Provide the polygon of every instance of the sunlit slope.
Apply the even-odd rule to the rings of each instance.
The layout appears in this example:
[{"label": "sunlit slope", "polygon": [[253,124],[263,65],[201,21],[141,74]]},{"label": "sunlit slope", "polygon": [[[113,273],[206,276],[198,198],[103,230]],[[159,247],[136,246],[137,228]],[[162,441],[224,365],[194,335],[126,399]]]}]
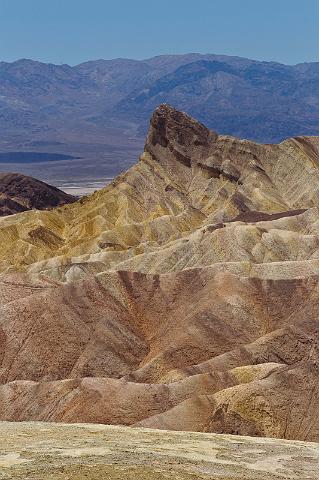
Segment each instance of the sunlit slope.
[{"label": "sunlit slope", "polygon": [[[48,266],[42,263],[40,270],[72,263],[94,263],[89,266],[93,271],[113,268],[127,259],[143,254],[141,264],[138,257],[123,266],[130,269],[162,271],[185,268],[187,264],[176,265],[181,255],[174,250],[183,250],[186,241],[197,246],[201,236],[208,232],[219,237],[228,234],[230,230],[212,232],[216,227],[246,212],[264,212],[269,214],[317,207],[319,203],[318,189],[319,181],[317,138],[302,138],[289,140],[277,145],[259,145],[243,140],[217,135],[186,115],[164,105],[154,112],[144,152],[138,163],[104,189],[71,205],[47,212],[34,211],[0,219],[0,270],[27,269],[34,263],[52,259]],[[245,243],[260,244],[260,232],[254,227],[229,226],[237,231],[231,242]],[[265,253],[243,259],[257,262],[295,259],[289,250],[281,255],[275,254],[265,246]],[[237,261],[239,249],[234,246],[235,255],[226,245],[226,252],[216,254],[214,261]],[[154,252],[157,257],[154,267],[143,266],[145,257]],[[300,236],[302,228],[294,225],[296,221],[290,220],[288,231],[297,229]],[[270,232],[271,245],[283,240]],[[165,258],[173,250],[178,260]],[[291,244],[298,243],[298,235],[292,234]],[[309,258],[308,252],[296,256]],[[314,225],[311,234],[316,235],[316,225]],[[73,262],[69,257],[78,257]]]}]

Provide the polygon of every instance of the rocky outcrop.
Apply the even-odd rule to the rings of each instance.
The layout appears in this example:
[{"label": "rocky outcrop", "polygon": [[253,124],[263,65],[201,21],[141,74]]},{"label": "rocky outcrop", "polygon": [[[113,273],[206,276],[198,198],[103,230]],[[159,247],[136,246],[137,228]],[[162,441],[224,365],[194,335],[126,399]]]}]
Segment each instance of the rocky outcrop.
[{"label": "rocky outcrop", "polygon": [[5,216],[33,209],[37,209],[42,210],[49,209],[66,204],[74,202],[76,198],[64,192],[53,186],[47,184],[31,177],[16,173],[2,173],[0,176],[0,216]]},{"label": "rocky outcrop", "polygon": [[186,115],[162,104],[153,114],[144,152],[137,164],[102,190],[77,202],[53,210],[27,212],[0,220],[0,419],[124,424],[160,428],[252,435],[319,441],[318,351],[319,283],[318,138],[292,139],[278,145],[261,145],[216,134]]}]

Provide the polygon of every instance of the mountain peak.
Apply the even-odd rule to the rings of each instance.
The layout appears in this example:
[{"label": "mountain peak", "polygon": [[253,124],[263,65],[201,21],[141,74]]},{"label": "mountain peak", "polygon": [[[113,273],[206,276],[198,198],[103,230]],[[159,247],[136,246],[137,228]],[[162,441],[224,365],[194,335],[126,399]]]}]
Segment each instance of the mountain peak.
[{"label": "mountain peak", "polygon": [[188,167],[191,167],[192,163],[207,155],[212,143],[217,140],[218,135],[184,112],[179,111],[167,104],[161,104],[154,110],[150,123],[150,127],[146,141],[145,150],[157,159],[161,159],[164,154],[166,158],[172,156],[174,159]]}]

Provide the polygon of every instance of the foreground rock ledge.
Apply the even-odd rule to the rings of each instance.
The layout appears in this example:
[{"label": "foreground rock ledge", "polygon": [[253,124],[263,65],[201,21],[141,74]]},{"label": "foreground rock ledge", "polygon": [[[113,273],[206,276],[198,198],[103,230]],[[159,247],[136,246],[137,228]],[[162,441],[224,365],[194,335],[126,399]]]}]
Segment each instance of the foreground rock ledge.
[{"label": "foreground rock ledge", "polygon": [[75,480],[126,479],[153,480],[172,479],[187,480],[204,479],[233,480],[264,480],[287,479],[317,480],[319,468],[319,444],[302,442],[224,435],[181,432],[173,432],[89,424],[57,424],[33,422],[16,423],[2,422],[0,426],[0,479],[44,480],[48,479]]}]

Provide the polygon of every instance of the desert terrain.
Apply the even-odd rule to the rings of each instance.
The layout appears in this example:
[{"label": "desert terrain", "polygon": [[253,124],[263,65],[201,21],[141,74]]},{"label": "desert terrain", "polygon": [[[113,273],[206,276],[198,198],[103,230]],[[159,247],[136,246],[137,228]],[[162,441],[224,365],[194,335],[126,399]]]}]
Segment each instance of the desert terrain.
[{"label": "desert terrain", "polygon": [[319,460],[319,445],[308,443],[235,436],[176,432],[160,432],[155,430],[80,424],[75,425],[36,423],[5,423],[0,423],[1,438],[0,443],[0,478],[7,480],[83,480],[87,479],[134,480],[294,480],[317,480]]},{"label": "desert terrain", "polygon": [[318,187],[319,171],[318,137],[297,137],[275,145],[261,144],[217,134],[186,114],[163,104],[153,112],[143,154],[136,164],[96,193],[66,205],[44,211],[32,210],[0,218],[0,353],[0,419],[4,421],[34,421],[98,423],[183,431],[211,432],[306,441],[319,441],[318,353],[319,273]]}]

